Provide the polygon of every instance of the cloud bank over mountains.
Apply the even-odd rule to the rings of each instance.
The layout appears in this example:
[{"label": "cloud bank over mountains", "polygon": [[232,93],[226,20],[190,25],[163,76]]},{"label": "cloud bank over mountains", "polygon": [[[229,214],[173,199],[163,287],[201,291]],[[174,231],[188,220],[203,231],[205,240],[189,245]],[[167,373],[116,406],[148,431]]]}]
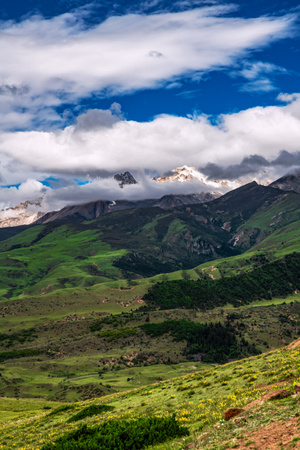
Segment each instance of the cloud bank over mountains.
[{"label": "cloud bank over mountains", "polygon": [[[196,166],[209,180],[219,179],[237,180],[241,183],[254,179],[264,182],[271,181],[300,165],[300,94],[292,97],[281,97],[290,102],[281,106],[258,107],[219,117],[216,124],[212,124],[206,115],[196,115],[192,117],[160,116],[149,122],[142,123],[124,120],[118,105],[113,105],[111,110],[102,111],[96,110],[89,111],[78,118],[77,123],[62,130],[43,132],[36,131],[3,133],[0,137],[0,153],[4,159],[0,167],[3,180],[10,180],[11,185],[22,176],[24,183],[29,176],[41,180],[54,174],[71,181],[53,191],[40,184],[30,184],[38,193],[45,188],[53,208],[56,200],[61,205],[78,199],[85,201],[98,198],[112,199],[117,198],[136,198],[160,196],[166,193],[185,193],[196,192],[201,187],[195,183],[189,183],[185,186],[172,184],[165,186],[159,186],[151,180],[154,174],[162,174],[170,169],[184,165]],[[121,194],[115,181],[110,179],[113,174],[125,170],[136,171],[139,185],[127,186]],[[74,180],[74,175],[90,183],[79,186]],[[4,201],[4,197],[0,190],[0,201]],[[9,198],[9,193],[7,189],[4,194]],[[16,188],[12,188],[17,196]]]}]

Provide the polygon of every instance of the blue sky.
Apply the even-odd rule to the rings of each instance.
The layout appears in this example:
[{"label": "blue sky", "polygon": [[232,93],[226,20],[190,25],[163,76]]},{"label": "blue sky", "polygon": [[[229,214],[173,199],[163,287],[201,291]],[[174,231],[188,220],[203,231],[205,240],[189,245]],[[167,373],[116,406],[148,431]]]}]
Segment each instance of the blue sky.
[{"label": "blue sky", "polygon": [[109,177],[116,172],[131,170],[140,178],[139,187],[131,187],[121,194],[131,197],[158,196],[167,191],[196,191],[200,186],[158,188],[151,183],[151,176],[163,173],[184,164],[196,167],[207,180],[213,181],[217,177],[241,184],[251,179],[267,182],[298,166],[300,148],[300,61],[299,4],[295,1],[211,1],[193,0],[104,1],[64,0],[54,1],[40,0],[14,1],[2,0],[0,8],[0,174],[1,180],[0,205],[4,206],[44,194],[52,208],[58,207],[73,201],[85,201],[101,197],[112,198],[119,194]]}]

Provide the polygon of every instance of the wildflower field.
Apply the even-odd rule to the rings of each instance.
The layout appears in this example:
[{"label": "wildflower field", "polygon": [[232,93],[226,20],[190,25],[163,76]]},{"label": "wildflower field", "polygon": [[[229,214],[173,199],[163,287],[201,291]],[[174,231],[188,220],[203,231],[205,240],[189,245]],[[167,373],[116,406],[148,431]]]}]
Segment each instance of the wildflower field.
[{"label": "wildflower field", "polygon": [[[61,448],[52,446],[59,438],[86,425],[87,429],[91,427],[100,427],[108,422],[136,421],[153,418],[170,419],[175,417],[177,424],[187,429],[188,433],[180,433],[178,437],[170,436],[169,440],[153,445],[153,449],[184,449],[188,443],[195,443],[195,448],[212,449],[238,448],[237,438],[243,436],[242,429],[231,421],[227,423],[223,420],[225,410],[231,407],[242,408],[254,402],[253,407],[247,411],[247,431],[269,424],[279,414],[279,420],[284,414],[289,417],[297,417],[300,401],[300,396],[295,396],[276,402],[255,402],[265,394],[280,387],[294,393],[294,386],[300,383],[300,346],[293,348],[285,348],[198,372],[136,389],[82,402],[63,404],[31,399],[9,400],[1,402],[0,449],[42,449]],[[10,421],[9,412],[12,408],[19,412]],[[259,413],[257,408],[261,408],[265,412]],[[294,448],[299,448],[296,439]]]}]

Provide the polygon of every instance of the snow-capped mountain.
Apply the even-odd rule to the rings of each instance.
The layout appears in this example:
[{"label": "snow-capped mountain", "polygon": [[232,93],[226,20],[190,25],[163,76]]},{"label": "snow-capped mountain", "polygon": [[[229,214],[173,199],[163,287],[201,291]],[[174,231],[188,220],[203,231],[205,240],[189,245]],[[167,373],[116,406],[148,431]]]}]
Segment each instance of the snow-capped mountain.
[{"label": "snow-capped mountain", "polygon": [[160,177],[155,177],[154,180],[158,182],[162,182],[175,181],[184,182],[192,180],[199,180],[200,182],[205,184],[204,178],[205,177],[193,167],[190,167],[185,165],[172,170],[171,169],[172,174],[164,175]]},{"label": "snow-capped mountain", "polygon": [[17,226],[23,225],[27,225],[31,224],[43,216],[45,213],[42,209],[42,198],[40,198],[36,201],[26,201],[14,207],[9,208],[0,210],[0,228],[12,227]]},{"label": "snow-capped mountain", "polygon": [[236,182],[230,182],[226,180],[209,180],[207,176],[198,171],[195,167],[190,167],[184,164],[184,166],[173,169],[170,174],[165,175],[160,177],[155,177],[154,180],[161,183],[164,182],[179,182],[198,181],[200,185],[207,188],[220,190],[220,188],[224,188],[226,190],[231,190],[236,188],[240,186],[240,184]]}]

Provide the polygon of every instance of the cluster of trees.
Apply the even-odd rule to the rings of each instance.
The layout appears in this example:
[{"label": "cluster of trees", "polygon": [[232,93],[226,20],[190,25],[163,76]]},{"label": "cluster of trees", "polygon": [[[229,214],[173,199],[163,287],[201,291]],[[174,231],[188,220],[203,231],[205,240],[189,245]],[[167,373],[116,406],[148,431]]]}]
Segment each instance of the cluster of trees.
[{"label": "cluster of trees", "polygon": [[163,281],[153,285],[143,297],[147,304],[163,309],[186,308],[197,308],[203,310],[213,309],[214,307],[226,305],[228,303],[238,306],[249,303],[255,300],[266,299],[271,299],[275,297],[284,297],[292,293],[296,290],[300,289],[300,253],[293,253],[279,260],[264,265],[244,274],[217,280],[208,279],[188,280]]},{"label": "cluster of trees", "polygon": [[5,346],[10,347],[14,342],[18,342],[23,343],[28,339],[29,340],[33,340],[33,339],[38,337],[35,333],[34,335],[35,329],[32,328],[18,332],[8,334],[4,333],[0,333],[0,342],[7,341]]},{"label": "cluster of trees", "polygon": [[243,338],[237,339],[234,328],[228,323],[224,325],[219,322],[217,323],[201,324],[182,319],[183,320],[170,320],[160,323],[147,323],[140,326],[150,337],[158,337],[170,332],[175,341],[187,341],[186,354],[201,354],[201,359],[206,362],[211,362],[224,363],[231,359],[235,359],[242,358],[249,355],[258,354],[256,347],[248,342]]},{"label": "cluster of trees", "polygon": [[26,357],[30,357],[39,355],[46,352],[44,351],[46,350],[36,349],[24,349],[20,350],[14,350],[6,352],[1,352],[0,355],[0,362],[3,362],[10,359],[16,359]]}]

